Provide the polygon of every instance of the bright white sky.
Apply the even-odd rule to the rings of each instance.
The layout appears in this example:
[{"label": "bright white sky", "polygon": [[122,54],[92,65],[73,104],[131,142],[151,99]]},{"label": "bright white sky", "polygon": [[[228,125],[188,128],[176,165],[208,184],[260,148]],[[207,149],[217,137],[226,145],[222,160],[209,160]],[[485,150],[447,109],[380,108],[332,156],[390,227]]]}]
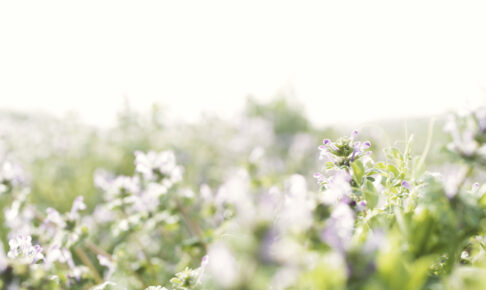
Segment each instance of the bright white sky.
[{"label": "bright white sky", "polygon": [[126,96],[137,109],[148,109],[153,102],[165,104],[179,117],[193,121],[203,111],[230,116],[240,109],[248,93],[267,100],[280,88],[290,84],[311,118],[318,123],[365,120],[386,117],[402,117],[431,114],[486,101],[486,2],[458,1],[336,1],[322,2],[210,1],[61,1],[0,1],[0,107],[27,110],[42,110],[59,114],[74,109],[87,121],[105,125],[111,122]]}]

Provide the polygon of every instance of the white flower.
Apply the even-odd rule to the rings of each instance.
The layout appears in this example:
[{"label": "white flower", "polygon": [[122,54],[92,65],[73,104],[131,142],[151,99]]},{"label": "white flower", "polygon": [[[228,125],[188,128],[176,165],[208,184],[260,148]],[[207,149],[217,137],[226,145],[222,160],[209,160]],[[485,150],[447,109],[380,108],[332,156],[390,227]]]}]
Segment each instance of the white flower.
[{"label": "white flower", "polygon": [[211,246],[209,252],[208,256],[212,258],[209,259],[208,269],[217,283],[223,288],[230,288],[236,284],[238,277],[238,268],[236,260],[228,248],[221,242],[217,242]]},{"label": "white flower", "polygon": [[142,174],[143,177],[147,180],[154,180],[158,179],[163,180],[167,180],[172,183],[176,183],[182,179],[182,168],[176,164],[176,159],[174,153],[171,151],[163,151],[158,153],[151,151],[144,153],[140,151],[136,151],[135,154],[136,158],[135,159],[136,171]]},{"label": "white flower", "polygon": [[100,265],[105,267],[108,269],[108,273],[106,274],[105,279],[106,277],[110,278],[114,271],[115,271],[116,265],[115,263],[105,256],[101,255],[97,255],[98,260]]},{"label": "white flower", "polygon": [[326,185],[326,190],[321,194],[323,194],[322,198],[322,202],[326,204],[331,205],[335,204],[344,198],[349,196],[351,193],[351,188],[350,184],[351,176],[344,170],[336,170],[335,174],[328,179],[328,183]]},{"label": "white flower", "polygon": [[16,185],[20,184],[24,182],[24,174],[22,168],[16,164],[7,161],[3,163],[0,167],[0,184],[5,184]]},{"label": "white flower", "polygon": [[354,215],[352,210],[347,204],[343,203],[339,203],[334,209],[329,219],[327,220],[325,228],[322,234],[322,240],[329,244],[333,248],[341,252],[347,249],[350,245],[354,227]]},{"label": "white flower", "polygon": [[294,173],[286,183],[286,187],[283,206],[281,213],[281,219],[279,223],[282,228],[298,230],[304,230],[312,224],[312,216],[311,207],[307,195],[307,185],[305,177]]},{"label": "white flower", "polygon": [[138,194],[140,190],[140,181],[138,177],[119,176],[109,183],[105,188],[107,195],[107,199],[110,200],[114,198],[127,196],[128,195]]},{"label": "white flower", "polygon": [[74,200],[70,214],[70,218],[73,219],[75,219],[79,217],[78,211],[84,210],[86,209],[86,205],[84,202],[84,198],[83,196],[79,196]]},{"label": "white flower", "polygon": [[16,238],[9,240],[10,249],[7,255],[9,258],[14,259],[20,262],[25,264],[34,263],[39,260],[44,259],[42,252],[42,248],[38,245],[33,246],[31,242],[32,238],[29,236],[18,235]]},{"label": "white flower", "polygon": [[53,224],[61,228],[62,228],[65,226],[65,222],[62,217],[58,211],[52,208],[47,208],[46,211],[47,215],[45,219],[44,220],[44,224]]}]

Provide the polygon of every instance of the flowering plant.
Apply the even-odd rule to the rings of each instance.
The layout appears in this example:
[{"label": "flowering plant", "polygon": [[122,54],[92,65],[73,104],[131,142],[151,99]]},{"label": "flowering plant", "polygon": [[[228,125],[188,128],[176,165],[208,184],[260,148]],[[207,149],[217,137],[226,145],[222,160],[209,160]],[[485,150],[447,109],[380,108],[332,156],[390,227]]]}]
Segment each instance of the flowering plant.
[{"label": "flowering plant", "polygon": [[[278,125],[278,134],[267,124],[265,144],[242,144],[242,135],[230,140],[232,153],[218,152],[229,158],[238,153],[232,166],[215,171],[222,176],[216,180],[201,178],[211,174],[199,170],[201,179],[193,178],[192,165],[208,169],[187,153],[168,150],[158,151],[133,150],[132,173],[116,174],[99,168],[94,174],[93,182],[101,198],[92,206],[80,195],[63,211],[49,206],[44,209],[33,203],[31,180],[18,163],[6,160],[0,164],[0,205],[3,209],[0,254],[0,288],[11,289],[298,289],[480,289],[486,282],[486,241],[484,237],[486,221],[486,187],[476,182],[482,180],[481,172],[485,159],[484,116],[479,112],[452,117],[445,126],[452,140],[445,148],[448,166],[455,164],[453,175],[426,170],[427,150],[419,157],[412,153],[412,138],[407,139],[402,149],[391,145],[379,152],[377,143],[361,139],[356,129],[343,138],[324,140],[316,150],[320,167],[313,179],[301,171],[289,172],[299,162],[270,151],[274,147],[283,152],[282,142],[288,142],[291,135],[295,139],[288,152],[297,152],[297,148],[304,148],[308,135],[285,132]],[[253,128],[247,128],[248,137],[258,135]],[[265,122],[259,117],[251,121],[261,125]]]}]

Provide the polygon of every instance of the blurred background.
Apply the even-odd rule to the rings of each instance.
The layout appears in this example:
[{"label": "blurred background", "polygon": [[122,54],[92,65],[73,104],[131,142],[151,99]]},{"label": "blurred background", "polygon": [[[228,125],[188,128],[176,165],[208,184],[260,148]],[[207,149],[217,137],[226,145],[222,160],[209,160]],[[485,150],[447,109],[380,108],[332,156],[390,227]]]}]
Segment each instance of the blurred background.
[{"label": "blurred background", "polygon": [[486,17],[486,3],[478,2],[461,3],[450,1],[407,1],[406,5],[387,1],[346,2],[326,1],[248,1],[237,3],[225,1],[84,1],[80,2],[52,1],[2,1],[0,8],[0,157],[19,161],[29,173],[33,193],[30,197],[41,206],[67,210],[76,195],[84,195],[91,206],[100,199],[92,182],[94,172],[101,168],[120,174],[132,174],[134,150],[154,150],[173,149],[184,166],[187,184],[193,184],[195,191],[201,183],[217,186],[224,178],[226,168],[251,165],[251,160],[266,155],[268,183],[273,183],[271,176],[299,173],[310,177],[319,167],[317,147],[324,137],[333,138],[357,128],[373,141],[375,154],[394,140],[406,140],[414,134],[414,151],[422,153],[428,137],[432,142],[428,165],[441,164],[442,121],[447,111],[470,110],[484,103],[486,83]]}]

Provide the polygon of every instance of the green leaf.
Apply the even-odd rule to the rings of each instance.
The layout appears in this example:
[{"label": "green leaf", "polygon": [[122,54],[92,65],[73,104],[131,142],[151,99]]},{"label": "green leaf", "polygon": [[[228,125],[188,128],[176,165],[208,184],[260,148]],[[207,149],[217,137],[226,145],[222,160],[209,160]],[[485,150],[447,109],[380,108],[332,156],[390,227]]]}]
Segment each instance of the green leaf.
[{"label": "green leaf", "polygon": [[353,178],[355,179],[356,183],[360,185],[362,184],[362,180],[365,172],[364,167],[361,161],[357,160],[351,163],[351,167],[353,172]]},{"label": "green leaf", "polygon": [[369,208],[374,208],[378,202],[379,198],[378,194],[375,187],[374,187],[373,183],[368,180],[366,180],[364,184],[364,194]]},{"label": "green leaf", "polygon": [[387,170],[393,174],[395,178],[399,177],[400,173],[398,169],[393,165],[392,164],[388,164],[387,166]]},{"label": "green leaf", "polygon": [[375,164],[375,168],[378,169],[385,170],[386,168],[386,166],[384,162],[379,162]]}]

